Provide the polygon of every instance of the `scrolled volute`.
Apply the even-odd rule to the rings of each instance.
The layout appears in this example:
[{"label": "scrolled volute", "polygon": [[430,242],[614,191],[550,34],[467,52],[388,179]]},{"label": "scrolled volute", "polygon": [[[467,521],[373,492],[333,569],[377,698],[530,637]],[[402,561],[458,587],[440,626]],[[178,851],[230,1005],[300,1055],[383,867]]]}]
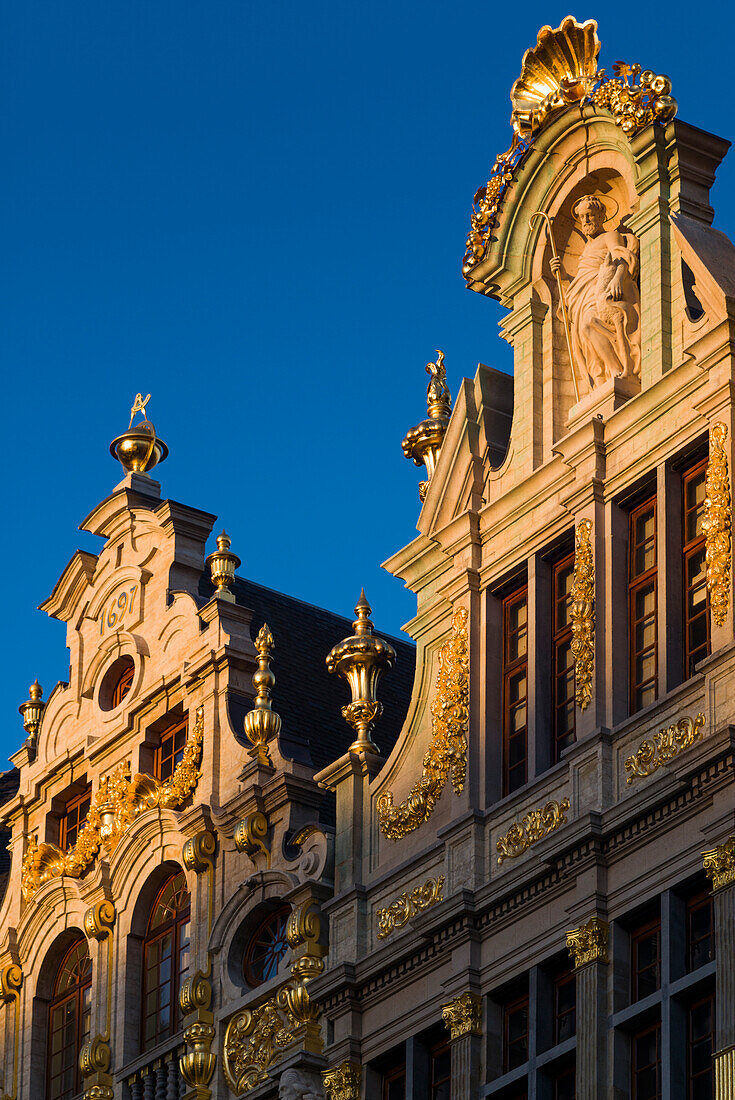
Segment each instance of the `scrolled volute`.
[{"label": "scrolled volute", "polygon": [[212,997],[212,987],[206,975],[198,971],[182,983],[179,994],[179,1003],[183,1015],[187,1016],[195,1012],[205,1011],[210,1008]]},{"label": "scrolled volute", "polygon": [[259,853],[264,855],[267,867],[270,867],[270,851],[265,842],[268,832],[268,822],[265,814],[260,811],[254,811],[236,824],[234,832],[234,840],[238,851],[245,852],[255,862],[255,856]]},{"label": "scrolled volute", "polygon": [[84,917],[84,927],[85,933],[89,939],[101,940],[112,933],[116,916],[116,910],[113,902],[107,899],[103,899],[87,910]]},{"label": "scrolled volute", "polygon": [[109,1043],[104,1036],[98,1034],[81,1048],[79,1056],[79,1064],[80,1072],[83,1077],[88,1077],[96,1073],[107,1073],[111,1064],[111,1052]]},{"label": "scrolled volute", "polygon": [[13,962],[9,962],[0,969],[0,1002],[7,1003],[18,997],[23,981],[23,975],[21,966]]},{"label": "scrolled volute", "polygon": [[206,829],[199,832],[185,842],[182,848],[182,859],[186,868],[200,874],[212,867],[213,858],[216,848],[216,839],[214,833],[210,830]]}]

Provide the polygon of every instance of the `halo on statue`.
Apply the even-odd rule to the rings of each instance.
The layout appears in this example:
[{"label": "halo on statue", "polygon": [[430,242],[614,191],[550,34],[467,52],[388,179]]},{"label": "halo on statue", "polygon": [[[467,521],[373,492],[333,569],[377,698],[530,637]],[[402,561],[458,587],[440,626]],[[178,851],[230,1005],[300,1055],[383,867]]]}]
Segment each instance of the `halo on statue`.
[{"label": "halo on statue", "polygon": [[612,221],[617,215],[619,208],[618,202],[610,195],[599,192],[582,195],[574,204],[572,208],[572,214],[575,219],[578,219],[577,210],[582,203],[593,199],[603,205],[606,212],[605,225]]}]

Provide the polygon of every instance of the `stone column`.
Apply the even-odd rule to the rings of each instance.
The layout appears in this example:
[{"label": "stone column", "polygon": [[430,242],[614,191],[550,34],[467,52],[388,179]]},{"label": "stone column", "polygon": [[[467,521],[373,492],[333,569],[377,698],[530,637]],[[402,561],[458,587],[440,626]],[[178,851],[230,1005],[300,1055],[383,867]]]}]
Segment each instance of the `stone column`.
[{"label": "stone column", "polygon": [[715,1067],[715,1100],[731,1100],[735,1093],[735,835],[723,844],[703,853],[704,870],[712,880],[715,930],[715,950],[717,971],[715,1016],[716,1024],[714,1063]]},{"label": "stone column", "polygon": [[451,1066],[451,1092],[452,1100],[475,1100],[479,1096],[482,1025],[482,999],[477,993],[465,992],[442,1008],[442,1015],[445,1023],[450,1032]]},{"label": "stone column", "polygon": [[576,976],[577,1061],[576,1068],[576,1100],[596,1100],[604,1095],[609,1083],[607,1072],[607,981],[609,924],[598,917],[593,917],[589,922],[567,933],[567,945],[575,964]]}]

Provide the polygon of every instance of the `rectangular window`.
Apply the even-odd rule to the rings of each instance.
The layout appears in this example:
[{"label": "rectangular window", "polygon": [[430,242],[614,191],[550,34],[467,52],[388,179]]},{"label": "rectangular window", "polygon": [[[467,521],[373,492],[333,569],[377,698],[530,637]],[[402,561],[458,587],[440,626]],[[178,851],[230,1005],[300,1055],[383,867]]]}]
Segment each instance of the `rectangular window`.
[{"label": "rectangular window", "polygon": [[701,1100],[714,1096],[713,1056],[714,1050],[714,996],[711,994],[690,1006],[688,1016],[688,1089],[687,1094],[688,1100]]},{"label": "rectangular window", "polygon": [[641,1000],[660,989],[660,921],[656,920],[637,929],[631,935],[631,1004]]},{"label": "rectangular window", "polygon": [[657,698],[657,568],[656,502],[655,497],[631,511],[629,521],[629,696],[631,715],[651,703]]},{"label": "rectangular window", "polygon": [[443,1042],[433,1047],[430,1052],[431,1066],[430,1100],[450,1100],[451,1091],[451,1052],[448,1042]]},{"label": "rectangular window", "polygon": [[683,495],[683,570],[684,592],[684,678],[687,679],[694,674],[696,664],[710,654],[710,620],[705,558],[705,538],[702,526],[704,517],[705,485],[707,463],[706,459],[684,474],[682,479]]},{"label": "rectangular window", "polygon": [[187,720],[186,718],[166,729],[161,735],[160,744],[155,751],[154,766],[154,773],[156,778],[163,782],[169,779],[182,759],[187,736]]},{"label": "rectangular window", "polygon": [[633,1034],[631,1041],[632,1100],[660,1100],[661,1092],[660,1023]]},{"label": "rectangular window", "polygon": [[504,1073],[509,1071],[528,1062],[528,1018],[529,1000],[527,995],[506,1005],[504,1009]]},{"label": "rectangular window", "polygon": [[523,589],[506,598],[503,603],[503,622],[504,626],[503,649],[503,728],[504,740],[503,763],[503,794],[509,794],[523,786],[527,781],[527,692],[528,660],[527,588]]},{"label": "rectangular window", "polygon": [[558,762],[564,749],[575,741],[575,685],[574,662],[571,649],[572,635],[571,613],[574,564],[574,553],[553,567],[553,604],[552,611],[553,633],[552,639],[553,669],[552,697],[553,701],[553,761]]},{"label": "rectangular window", "polygon": [[573,1065],[557,1073],[554,1080],[553,1100],[575,1100],[576,1094],[576,1071]]},{"label": "rectangular window", "polygon": [[79,833],[83,827],[89,812],[91,801],[91,786],[88,786],[82,793],[71,798],[67,801],[59,825],[59,847],[64,851],[71,849],[76,843]]},{"label": "rectangular window", "polygon": [[554,1044],[562,1043],[576,1034],[576,976],[575,971],[561,973],[554,979]]},{"label": "rectangular window", "polygon": [[406,1076],[405,1065],[402,1064],[385,1074],[383,1080],[383,1100],[405,1100],[406,1096]]},{"label": "rectangular window", "polygon": [[712,897],[708,890],[690,898],[687,904],[687,967],[689,972],[695,970],[709,962],[714,958],[714,937]]}]

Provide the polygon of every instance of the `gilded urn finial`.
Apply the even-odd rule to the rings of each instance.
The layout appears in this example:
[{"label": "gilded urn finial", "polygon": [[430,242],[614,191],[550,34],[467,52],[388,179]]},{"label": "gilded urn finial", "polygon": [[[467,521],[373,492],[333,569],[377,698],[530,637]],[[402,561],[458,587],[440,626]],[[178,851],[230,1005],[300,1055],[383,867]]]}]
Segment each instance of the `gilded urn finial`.
[{"label": "gilded urn finial", "polygon": [[258,654],[258,669],[253,676],[253,685],[256,691],[253,709],[246,714],[244,721],[245,732],[253,746],[248,752],[260,765],[272,765],[267,745],[269,741],[278,736],[281,728],[281,718],[271,707],[271,693],[276,680],[270,668],[270,655],[274,647],[274,640],[268,626],[264,623],[259,632],[255,643]]},{"label": "gilded urn finial", "polygon": [[216,540],[218,549],[207,557],[206,562],[210,569],[211,578],[216,590],[215,596],[233,601],[235,597],[229,590],[234,581],[236,569],[242,564],[239,557],[230,551],[231,541],[224,529]]},{"label": "gilded urn finial", "polygon": [[42,715],[46,704],[42,701],[43,691],[41,686],[36,678],[29,690],[29,699],[22,704],[18,709],[23,718],[24,730],[28,733],[31,746],[35,745]]},{"label": "gilded urn finial", "polygon": [[437,357],[436,362],[426,363],[426,370],[430,377],[427,389],[427,404],[428,418],[409,430],[402,443],[404,455],[418,466],[425,465],[428,476],[426,480],[419,483],[419,493],[421,501],[425,500],[429,485],[437,463],[441,447],[451,416],[451,395],[446,382],[446,369],[444,365],[444,353],[438,348],[436,352]]},{"label": "gilded urn finial", "polygon": [[356,730],[357,738],[349,747],[352,752],[362,751],[380,753],[370,737],[370,732],[382,713],[382,705],[376,698],[377,683],[384,669],[392,667],[396,657],[395,650],[387,642],[373,634],[373,624],[370,619],[371,608],[362,589],[355,611],[357,617],[353,624],[354,635],[345,639],[333,647],[326,660],[329,673],[338,673],[348,681],[352,695],[352,702],[342,708],[342,716]]},{"label": "gilded urn finial", "polygon": [[[132,406],[129,427],[124,433],[114,439],[110,445],[110,452],[121,464],[126,474],[134,473],[147,475],[157,464],[164,461],[168,454],[168,449],[165,443],[157,437],[153,423],[146,416],[146,406],[151,398],[149,393],[144,399],[142,394],[138,393]],[[137,413],[141,413],[142,419],[134,427],[133,422]]]}]

